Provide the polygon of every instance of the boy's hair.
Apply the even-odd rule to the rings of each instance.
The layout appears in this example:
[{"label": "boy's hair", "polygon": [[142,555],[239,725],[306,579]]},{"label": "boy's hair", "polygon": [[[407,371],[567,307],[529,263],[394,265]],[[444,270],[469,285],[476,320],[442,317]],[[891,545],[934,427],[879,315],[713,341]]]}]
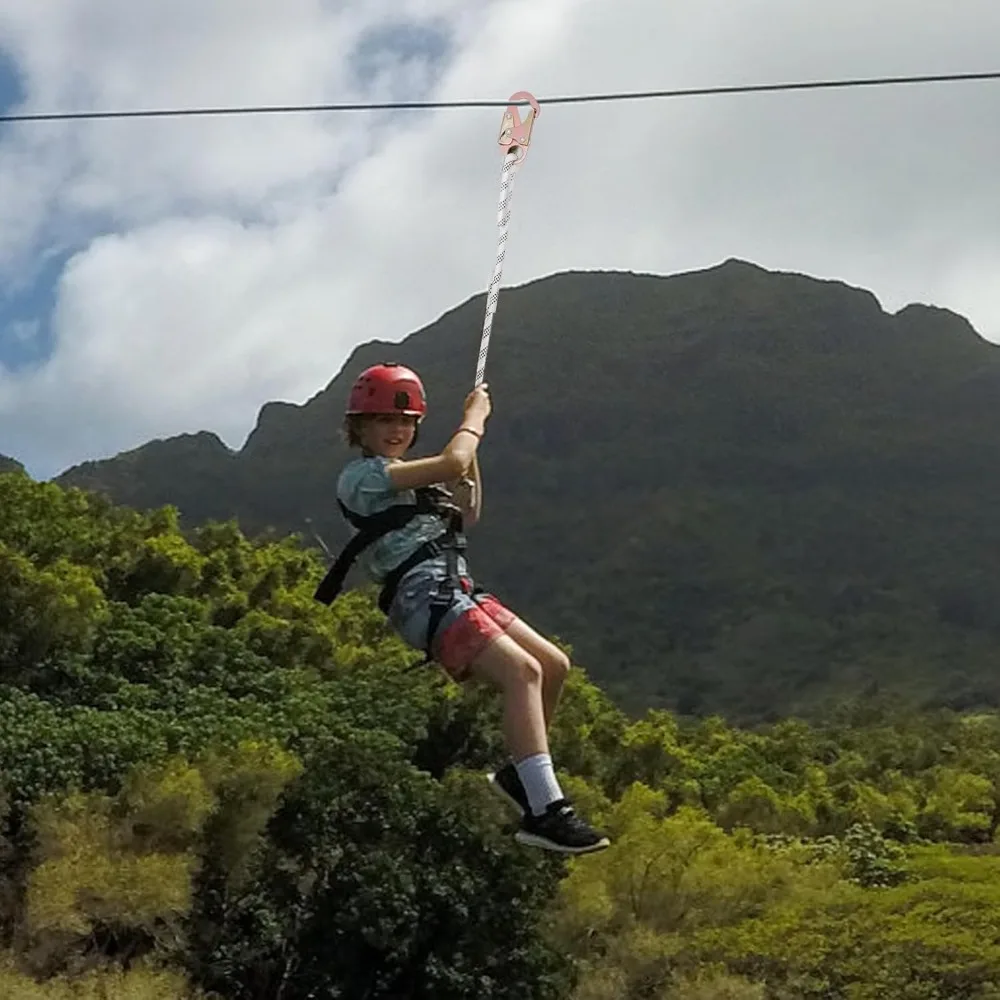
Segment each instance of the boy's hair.
[{"label": "boy's hair", "polygon": [[362,428],[364,424],[369,422],[373,418],[373,414],[349,414],[345,418],[343,426],[343,437],[349,447],[361,447],[362,443]]}]

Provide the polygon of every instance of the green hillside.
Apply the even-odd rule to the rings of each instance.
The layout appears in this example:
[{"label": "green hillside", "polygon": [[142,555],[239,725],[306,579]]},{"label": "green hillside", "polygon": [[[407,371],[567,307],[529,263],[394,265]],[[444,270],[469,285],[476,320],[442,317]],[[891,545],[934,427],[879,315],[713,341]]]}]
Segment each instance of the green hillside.
[{"label": "green hillside", "polygon": [[23,472],[23,466],[17,461],[12,458],[0,454],[0,474],[8,473]]},{"label": "green hillside", "polygon": [[[486,515],[471,544],[479,578],[530,621],[571,643],[580,662],[621,704],[636,710],[653,705],[750,721],[800,713],[819,719],[843,698],[879,692],[912,705],[995,706],[1000,698],[996,637],[1000,623],[1000,524],[993,499],[1000,487],[1000,445],[991,420],[1000,388],[1000,352],[954,313],[918,305],[888,315],[868,291],[733,261],[709,270],[666,278],[616,273],[561,274],[504,292],[487,369],[495,406],[481,454],[486,487]],[[347,538],[332,496],[336,474],[348,456],[337,435],[349,382],[364,365],[390,357],[415,366],[426,378],[432,406],[420,446],[439,448],[455,424],[474,371],[484,301],[478,296],[397,345],[368,344],[358,349],[327,389],[302,406],[268,403],[242,451],[233,454],[208,432],[152,444],[133,453],[69,470],[59,482],[104,490],[117,501],[143,508],[175,503],[188,525],[235,515],[250,533],[303,531],[308,516],[331,543]]]}]

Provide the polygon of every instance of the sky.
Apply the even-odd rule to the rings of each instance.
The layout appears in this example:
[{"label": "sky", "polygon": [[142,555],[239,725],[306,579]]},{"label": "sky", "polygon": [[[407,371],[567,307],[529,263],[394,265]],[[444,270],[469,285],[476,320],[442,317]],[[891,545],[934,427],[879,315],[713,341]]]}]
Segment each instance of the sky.
[{"label": "sky", "polygon": [[[401,100],[505,99],[524,89],[543,100],[530,152],[515,184],[504,272],[505,287],[574,268],[668,274],[710,267],[730,257],[868,288],[890,312],[914,301],[942,306],[966,316],[983,337],[1000,342],[1000,82],[544,106],[544,96],[834,78],[1000,70],[1000,3],[979,0],[564,0],[226,0],[141,4],[128,0],[0,0],[0,109],[15,112]],[[495,257],[501,109],[0,124],[0,452],[19,458],[37,479],[168,436],[208,429],[239,449],[267,400],[306,401],[339,372],[356,345],[374,339],[398,341],[488,286]]]}]

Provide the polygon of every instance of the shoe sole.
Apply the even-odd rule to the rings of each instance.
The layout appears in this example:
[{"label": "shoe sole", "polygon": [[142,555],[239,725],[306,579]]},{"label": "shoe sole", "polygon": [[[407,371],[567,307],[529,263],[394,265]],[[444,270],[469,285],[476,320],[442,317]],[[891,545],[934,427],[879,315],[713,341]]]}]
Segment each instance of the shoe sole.
[{"label": "shoe sole", "polygon": [[516,811],[519,817],[523,818],[525,814],[525,810],[523,806],[500,785],[496,780],[496,772],[490,772],[487,776],[491,789],[505,801],[512,809]]},{"label": "shoe sole", "polygon": [[578,847],[573,847],[566,845],[562,845],[540,836],[520,830],[515,835],[515,840],[525,846],[535,847],[557,853],[577,856],[597,852],[610,847],[610,840],[605,837],[594,844]]}]

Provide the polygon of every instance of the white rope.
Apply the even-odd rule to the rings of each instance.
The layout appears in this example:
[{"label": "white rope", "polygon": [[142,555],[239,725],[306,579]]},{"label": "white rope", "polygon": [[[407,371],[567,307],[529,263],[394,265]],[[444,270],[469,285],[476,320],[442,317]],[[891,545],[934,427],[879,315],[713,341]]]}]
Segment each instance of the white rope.
[{"label": "white rope", "polygon": [[[501,186],[497,222],[500,231],[494,269],[489,286],[474,389],[484,383],[485,368],[493,321],[497,306],[504,262],[510,215],[510,203],[517,169],[526,157],[533,123],[540,110],[537,102],[532,95],[525,91],[519,91],[511,97],[503,120],[499,141],[506,149],[501,174]],[[464,478],[470,492],[470,503],[478,509],[478,459],[473,457],[473,476]],[[524,99],[530,103],[532,110],[527,119],[522,123],[513,102]]]},{"label": "white rope", "polygon": [[516,172],[523,155],[519,158],[517,146],[513,148],[505,155],[501,175],[501,188],[498,209],[498,224],[500,232],[494,269],[488,292],[485,318],[479,353],[475,384],[477,388],[484,381],[485,367],[494,315],[497,306],[504,260],[510,214],[510,203]]}]

